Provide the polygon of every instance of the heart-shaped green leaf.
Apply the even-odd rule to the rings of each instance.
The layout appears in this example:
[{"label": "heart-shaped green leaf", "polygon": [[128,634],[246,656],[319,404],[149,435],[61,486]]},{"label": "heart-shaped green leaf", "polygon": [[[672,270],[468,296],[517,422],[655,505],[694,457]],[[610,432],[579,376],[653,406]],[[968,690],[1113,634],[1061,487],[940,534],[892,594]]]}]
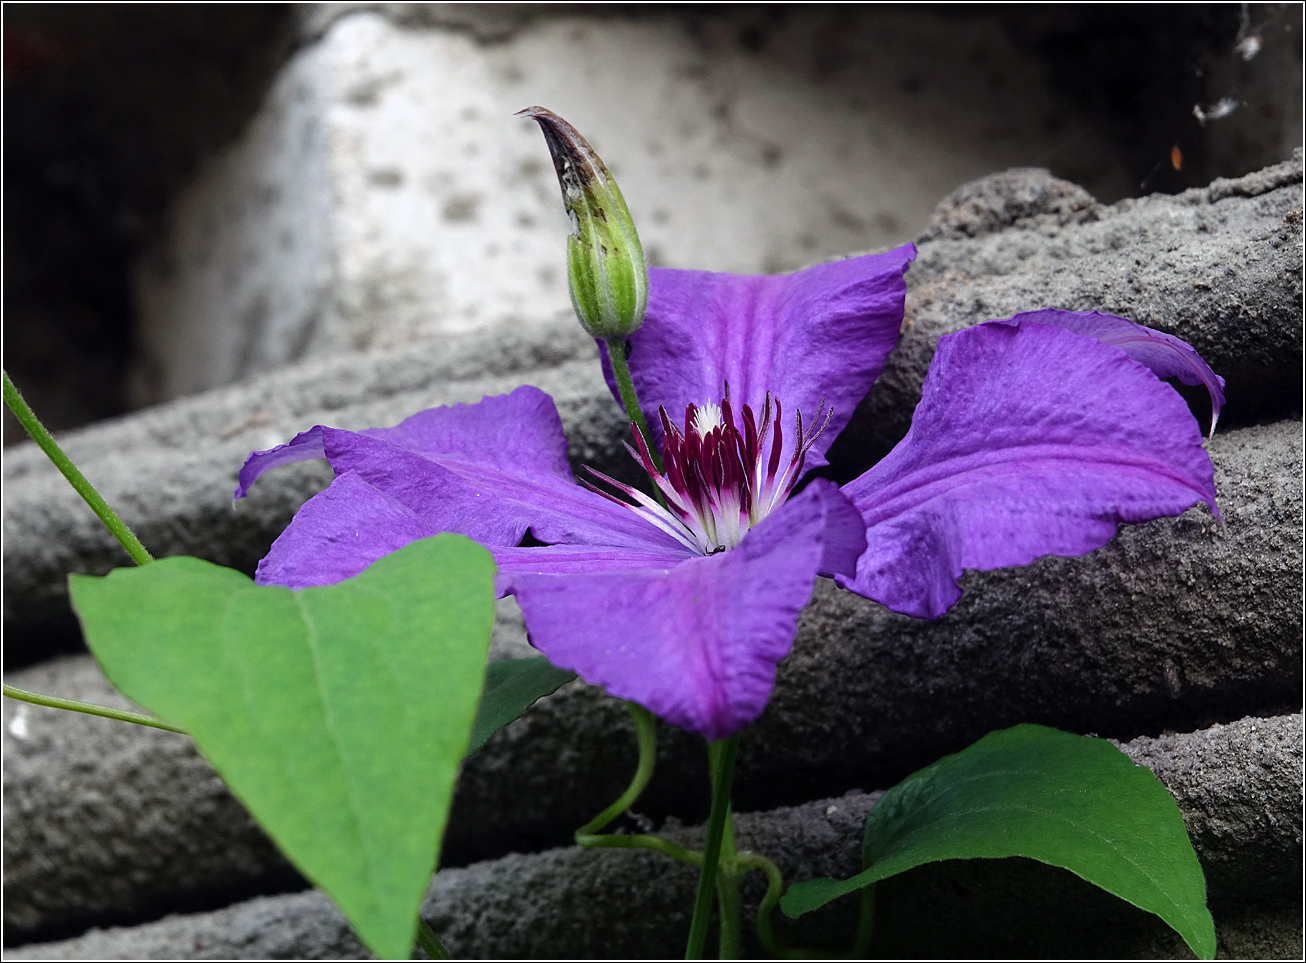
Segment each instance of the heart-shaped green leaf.
[{"label": "heart-shaped green leaf", "polygon": [[1148,768],[1137,766],[1109,742],[1033,725],[1022,725],[987,735],[972,746],[912,774],[888,792],[868,814],[863,849],[863,872],[847,880],[815,879],[793,885],[780,902],[787,916],[796,917],[847,893],[928,862],[962,858],[1023,856],[1064,868],[1144,910],[1156,914],[1179,933],[1201,959],[1215,958],[1214,925],[1207,907],[1203,872],[1174,799]]},{"label": "heart-shaped green leaf", "polygon": [[367,947],[383,959],[411,956],[418,909],[436,862],[457,775],[480,698],[494,613],[494,564],[488,552],[462,536],[446,534],[410,544],[341,584],[295,591],[256,584],[239,572],[189,557],[168,558],[99,578],[71,576],[71,592],[89,644],[111,681],[128,697],[187,731],[236,795],[292,862],[335,900]]},{"label": "heart-shaped green leaf", "polygon": [[495,732],[518,718],[539,699],[554,692],[562,685],[576,678],[576,673],[555,667],[547,658],[543,656],[501,660],[490,664],[487,671],[484,690],[467,749],[468,756],[476,753]]}]

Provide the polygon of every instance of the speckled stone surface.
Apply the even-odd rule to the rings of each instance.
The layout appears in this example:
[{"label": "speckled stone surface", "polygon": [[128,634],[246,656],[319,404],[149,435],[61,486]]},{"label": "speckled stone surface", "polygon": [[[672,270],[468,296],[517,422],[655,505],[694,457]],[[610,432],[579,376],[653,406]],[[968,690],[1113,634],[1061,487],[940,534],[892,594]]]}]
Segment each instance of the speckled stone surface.
[{"label": "speckled stone surface", "polygon": [[[422,913],[456,958],[675,958],[683,947],[695,882],[693,869],[648,852],[570,848],[508,857],[436,874]],[[1193,733],[1132,740],[1120,747],[1137,762],[1148,764],[1175,796],[1206,871],[1221,958],[1300,958],[1300,903],[1291,897],[1272,899],[1243,885],[1255,875],[1282,880],[1301,876],[1302,718],[1300,714],[1266,719],[1251,718]],[[1193,958],[1178,937],[1158,920],[1060,870],[1025,859],[952,861],[919,868],[880,884],[873,957]],[[95,930],[75,940],[28,946],[5,954],[12,959],[143,959],[368,958],[326,896],[313,891],[257,899],[212,913],[173,917],[133,928]],[[858,870],[862,819],[880,794],[854,794],[737,818],[739,844],[768,854],[788,879],[850,875]],[[845,899],[798,922],[777,919],[780,938],[835,953],[849,942],[855,921],[855,899]],[[762,889],[753,878],[745,888],[746,920],[753,916]],[[663,832],[686,843],[701,839],[701,830],[669,826]],[[750,957],[760,950],[750,932],[744,948]]]}]

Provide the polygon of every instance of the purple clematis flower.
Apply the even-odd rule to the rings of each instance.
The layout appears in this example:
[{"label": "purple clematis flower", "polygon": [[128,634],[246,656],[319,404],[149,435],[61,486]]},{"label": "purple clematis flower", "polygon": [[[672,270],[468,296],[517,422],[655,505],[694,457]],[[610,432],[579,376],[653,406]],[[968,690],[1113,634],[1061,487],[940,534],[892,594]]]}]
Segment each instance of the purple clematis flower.
[{"label": "purple clematis flower", "polygon": [[[1212,469],[1196,421],[1163,376],[1206,385],[1218,415],[1223,384],[1185,342],[1109,315],[1048,310],[979,325],[940,339],[909,434],[884,460],[843,488],[820,478],[793,492],[805,471],[825,464],[825,452],[880,372],[899,335],[911,247],[817,266],[785,276],[746,276],[654,269],[645,324],[631,336],[629,364],[665,468],[660,473],[638,433],[633,451],[667,504],[598,474],[577,485],[566,458],[567,444],[553,400],[530,386],[482,402],[424,410],[395,427],[354,432],[318,426],[245,462],[236,497],[275,465],[325,456],[337,473],[333,485],[307,502],[258,567],[258,582],[300,587],[338,582],[412,540],[448,530],[486,544],[499,565],[498,590],[521,603],[532,642],[555,663],[712,741],[740,730],[762,712],[818,573],[897,612],[937,619],[959,598],[962,571],[1028,564],[1039,556],[1085,554],[1113,538],[1117,524],[1177,514],[1202,501],[1216,512]],[[519,547],[528,530],[542,547]]]}]

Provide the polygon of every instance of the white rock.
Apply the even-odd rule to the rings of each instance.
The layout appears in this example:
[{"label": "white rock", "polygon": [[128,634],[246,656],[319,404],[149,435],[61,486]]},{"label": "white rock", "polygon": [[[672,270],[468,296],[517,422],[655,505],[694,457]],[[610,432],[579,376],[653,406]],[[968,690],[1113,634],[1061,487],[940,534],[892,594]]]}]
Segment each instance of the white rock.
[{"label": "white rock", "polygon": [[[1020,60],[993,20],[936,18],[881,11],[796,13],[754,53],[741,43],[742,15],[544,16],[502,29],[498,41],[396,4],[382,11],[352,10],[325,21],[314,40],[289,59],[242,138],[209,163],[173,206],[167,236],[137,269],[142,359],[136,374],[139,401],[156,401],[216,386],[309,354],[392,345],[517,318],[527,323],[570,311],[562,250],[567,227],[545,145],[534,124],[511,114],[536,103],[562,114],[587,135],[620,180],[653,264],[744,272],[784,271],[840,253],[900,243],[917,235],[937,200],[962,181],[1015,164],[1039,163],[1056,147],[1043,128],[1051,107],[1032,65]],[[1109,174],[1115,169],[1089,145],[1083,162]]]}]

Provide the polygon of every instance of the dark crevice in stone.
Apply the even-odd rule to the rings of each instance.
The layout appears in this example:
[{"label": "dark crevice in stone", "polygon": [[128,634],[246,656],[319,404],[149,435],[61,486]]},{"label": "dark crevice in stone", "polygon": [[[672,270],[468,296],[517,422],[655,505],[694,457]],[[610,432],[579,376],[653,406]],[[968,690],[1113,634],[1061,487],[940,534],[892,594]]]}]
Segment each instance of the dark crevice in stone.
[{"label": "dark crevice in stone", "polygon": [[129,927],[151,922],[172,914],[188,914],[209,912],[257,897],[297,892],[311,888],[311,884],[290,867],[283,867],[249,880],[193,889],[176,889],[153,896],[149,904],[136,909],[68,916],[34,929],[23,929],[8,923],[3,929],[3,944],[5,948],[72,938],[83,934],[92,928]]},{"label": "dark crevice in stone", "polygon": [[[4,117],[4,234],[5,366],[34,409],[53,431],[120,414],[131,406],[125,381],[135,319],[130,280],[134,259],[159,232],[166,205],[207,156],[235,137],[254,112],[293,41],[289,4],[99,5],[6,4],[3,11],[5,40]],[[3,434],[5,445],[25,437],[6,409]]]}]

